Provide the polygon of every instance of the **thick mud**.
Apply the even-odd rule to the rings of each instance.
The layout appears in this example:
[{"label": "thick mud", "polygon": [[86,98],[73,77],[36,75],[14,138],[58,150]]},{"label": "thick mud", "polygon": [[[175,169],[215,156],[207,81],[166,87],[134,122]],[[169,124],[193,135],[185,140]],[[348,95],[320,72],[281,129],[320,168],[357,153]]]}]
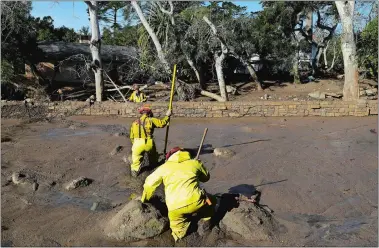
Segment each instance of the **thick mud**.
[{"label": "thick mud", "polygon": [[[211,172],[211,180],[203,185],[209,193],[250,193],[256,190],[262,191],[260,202],[274,211],[273,216],[280,224],[277,237],[271,241],[248,243],[215,228],[209,236],[200,238],[195,233],[176,245],[197,246],[378,246],[378,136],[369,130],[377,128],[377,117],[360,118],[286,118],[200,119],[173,119],[171,123],[168,146],[182,146],[196,151],[205,127],[209,129],[200,158]],[[130,178],[129,169],[122,157],[129,154],[131,146],[128,135],[113,135],[128,133],[132,119],[94,117],[76,117],[67,122],[25,124],[18,120],[2,120],[1,195],[2,246],[175,246],[169,231],[154,239],[128,243],[110,241],[103,236],[104,220],[109,219],[135,194],[139,194],[143,181]],[[26,185],[15,185],[9,181],[13,172],[23,172],[39,183],[37,191]],[[81,176],[94,180],[89,186],[66,192],[64,184]],[[236,154],[228,158],[213,156],[213,149],[218,147],[230,149]],[[156,129],[156,141],[159,151],[163,151],[165,130]],[[112,157],[108,154],[117,146],[123,146],[123,150]]]}]

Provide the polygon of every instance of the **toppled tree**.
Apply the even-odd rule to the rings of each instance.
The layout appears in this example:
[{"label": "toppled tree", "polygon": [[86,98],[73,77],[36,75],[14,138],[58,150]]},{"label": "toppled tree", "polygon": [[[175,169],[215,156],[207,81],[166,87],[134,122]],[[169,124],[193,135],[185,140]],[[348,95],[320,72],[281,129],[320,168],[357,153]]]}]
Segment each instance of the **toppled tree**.
[{"label": "toppled tree", "polygon": [[[159,59],[160,65],[156,66],[162,68],[165,75],[167,77],[172,74],[172,71],[169,63],[168,62],[166,54],[163,49],[160,41],[157,35],[157,33],[154,29],[146,19],[144,14],[142,10],[136,1],[131,1],[131,3],[142,23],[149,36],[153,42]],[[177,84],[176,89],[180,100],[189,100],[193,99],[195,95],[195,91],[200,91],[200,94],[210,97],[218,101],[224,101],[224,99],[213,93],[202,90],[195,86],[190,85],[179,79]],[[171,24],[176,22],[170,17],[170,13],[168,19]],[[158,5],[157,4],[158,9],[161,13],[165,14]],[[163,37],[168,37],[168,34]],[[159,24],[163,24],[160,21]],[[144,54],[143,50],[141,54]],[[173,3],[170,4],[173,6]]]}]

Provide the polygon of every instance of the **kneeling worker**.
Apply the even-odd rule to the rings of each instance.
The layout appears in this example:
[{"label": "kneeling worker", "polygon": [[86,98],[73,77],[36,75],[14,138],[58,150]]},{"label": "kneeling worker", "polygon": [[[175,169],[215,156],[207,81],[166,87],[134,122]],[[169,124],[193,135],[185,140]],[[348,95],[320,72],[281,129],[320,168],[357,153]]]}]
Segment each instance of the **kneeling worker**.
[{"label": "kneeling worker", "polygon": [[190,158],[190,153],[179,148],[175,147],[166,154],[166,162],[155,170],[152,174],[147,177],[144,186],[144,190],[141,199],[142,203],[148,201],[152,196],[159,185],[163,182],[165,189],[165,199],[168,210],[168,215],[173,236],[176,241],[182,238],[186,235],[191,222],[190,216],[196,213],[197,217],[201,218],[206,223],[210,226],[210,219],[214,213],[215,200],[212,204],[205,192],[200,187],[199,182],[205,182],[209,180],[210,176],[208,171],[199,160],[194,160]]},{"label": "kneeling worker", "polygon": [[145,106],[139,109],[139,113],[141,114],[140,118],[134,121],[131,126],[130,133],[130,138],[132,145],[132,153],[131,176],[137,176],[140,169],[144,151],[149,153],[149,162],[154,165],[158,162],[158,155],[156,149],[155,143],[153,138],[154,128],[161,128],[165,127],[168,123],[171,115],[171,110],[168,110],[165,117],[162,119],[154,118],[152,111],[149,107]]},{"label": "kneeling worker", "polygon": [[146,102],[147,100],[147,98],[145,94],[139,90],[139,86],[135,84],[133,86],[134,91],[131,95],[128,100],[132,102],[140,103],[141,102]]}]

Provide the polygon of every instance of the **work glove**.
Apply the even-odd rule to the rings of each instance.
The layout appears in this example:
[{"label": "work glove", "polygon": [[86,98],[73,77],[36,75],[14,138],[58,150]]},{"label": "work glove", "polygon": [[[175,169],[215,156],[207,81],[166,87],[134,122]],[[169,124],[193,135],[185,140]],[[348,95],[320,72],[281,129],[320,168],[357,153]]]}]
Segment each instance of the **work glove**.
[{"label": "work glove", "polygon": [[166,113],[166,116],[170,117],[172,113],[173,112],[169,109]]}]

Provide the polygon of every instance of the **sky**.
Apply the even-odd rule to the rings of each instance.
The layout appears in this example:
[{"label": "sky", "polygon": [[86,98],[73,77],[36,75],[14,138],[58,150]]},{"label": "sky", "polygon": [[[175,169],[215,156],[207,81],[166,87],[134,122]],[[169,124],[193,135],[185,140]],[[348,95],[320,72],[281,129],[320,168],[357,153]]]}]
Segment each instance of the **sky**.
[{"label": "sky", "polygon": [[[77,31],[83,26],[89,26],[89,22],[88,17],[86,10],[86,4],[82,1],[32,1],[32,6],[33,8],[31,13],[34,17],[38,17],[51,16],[54,20],[54,26],[56,27],[65,26],[69,28],[73,28]],[[247,7],[247,11],[252,12],[257,11],[263,9],[258,1],[232,1],[238,5]]]}]

